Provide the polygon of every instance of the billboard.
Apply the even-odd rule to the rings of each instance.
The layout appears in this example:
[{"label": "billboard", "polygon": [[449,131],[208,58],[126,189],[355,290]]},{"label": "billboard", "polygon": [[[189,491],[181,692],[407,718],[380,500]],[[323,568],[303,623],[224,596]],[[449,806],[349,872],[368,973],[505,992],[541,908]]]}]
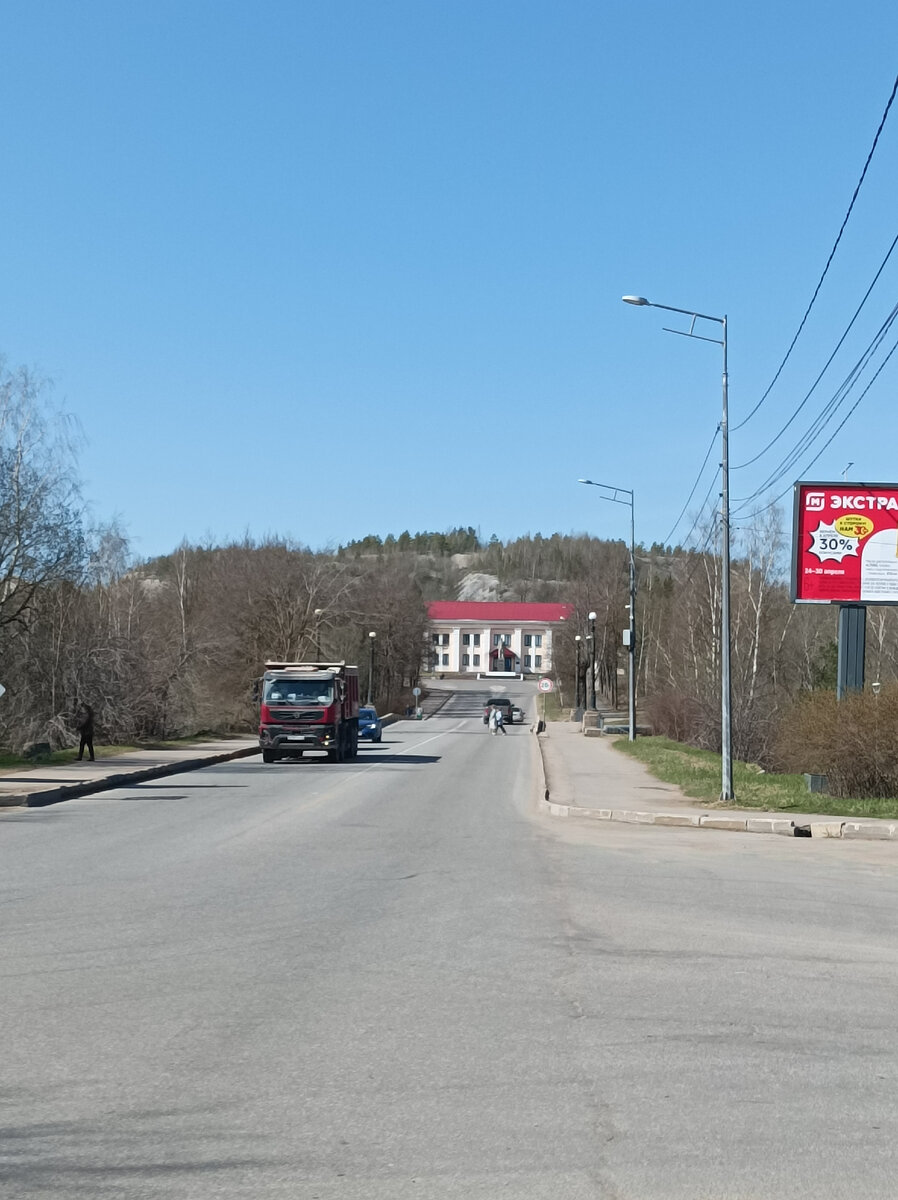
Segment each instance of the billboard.
[{"label": "billboard", "polygon": [[862,484],[801,481],[794,485],[792,578],[792,600],[799,603],[841,603],[898,604],[898,484]]}]

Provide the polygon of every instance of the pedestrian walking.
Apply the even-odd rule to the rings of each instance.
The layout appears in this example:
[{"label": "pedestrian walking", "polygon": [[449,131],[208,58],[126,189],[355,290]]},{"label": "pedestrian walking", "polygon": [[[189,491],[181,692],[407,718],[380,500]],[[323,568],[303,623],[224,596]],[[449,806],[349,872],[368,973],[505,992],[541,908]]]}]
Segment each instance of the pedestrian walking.
[{"label": "pedestrian walking", "polygon": [[507,735],[504,725],[504,719],[502,710],[498,708],[494,710],[496,718],[496,730],[502,732],[503,736]]},{"label": "pedestrian walking", "polygon": [[80,742],[78,756],[80,762],[83,758],[85,748],[88,752],[90,761],[95,761],[95,756],[93,740],[94,736],[94,716],[92,707],[88,704],[84,704],[77,727],[80,735]]},{"label": "pedestrian walking", "polygon": [[495,736],[497,731],[497,711],[495,708],[491,708],[489,718],[489,726],[491,735]]}]

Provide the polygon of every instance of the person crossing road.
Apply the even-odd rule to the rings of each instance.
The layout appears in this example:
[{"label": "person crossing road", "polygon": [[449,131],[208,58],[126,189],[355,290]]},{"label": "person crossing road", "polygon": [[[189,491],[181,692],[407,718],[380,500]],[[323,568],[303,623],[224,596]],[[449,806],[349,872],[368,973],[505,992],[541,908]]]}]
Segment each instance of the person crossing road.
[{"label": "person crossing road", "polygon": [[504,726],[504,718],[501,708],[494,707],[491,712],[490,720],[491,732],[494,734],[501,731],[504,737],[507,734]]}]

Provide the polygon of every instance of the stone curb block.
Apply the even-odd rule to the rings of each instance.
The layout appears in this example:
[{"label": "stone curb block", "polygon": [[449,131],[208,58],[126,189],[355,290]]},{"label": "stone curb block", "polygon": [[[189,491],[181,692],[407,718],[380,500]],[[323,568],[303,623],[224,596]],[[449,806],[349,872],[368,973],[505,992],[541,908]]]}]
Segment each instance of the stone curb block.
[{"label": "stone curb block", "polygon": [[0,808],[11,807],[21,807],[26,805],[28,797],[28,793],[8,793],[0,796]]},{"label": "stone curb block", "polygon": [[898,839],[898,824],[876,824],[861,822],[844,822],[842,828],[842,837],[847,839],[861,838],[881,840],[887,840]]},{"label": "stone curb block", "polygon": [[788,819],[776,818],[746,818],[746,832],[773,834],[794,837],[794,822]]},{"label": "stone curb block", "polygon": [[842,838],[843,823],[840,820],[835,822],[810,822],[810,829],[811,837],[816,838]]},{"label": "stone curb block", "polygon": [[658,825],[671,826],[679,826],[700,827],[701,817],[699,814],[674,814],[660,813],[656,815],[654,823]]},{"label": "stone curb block", "polygon": [[80,784],[68,785],[23,795],[22,799],[26,807],[43,807],[63,801],[184,772],[195,770],[240,758],[252,756],[260,752],[259,747],[248,747],[239,750],[159,765],[155,767],[112,775],[100,780]]},{"label": "stone curb block", "polygon": [[699,823],[701,827],[738,832],[747,832],[747,819],[743,818],[720,816],[710,816],[706,815],[701,817]]}]

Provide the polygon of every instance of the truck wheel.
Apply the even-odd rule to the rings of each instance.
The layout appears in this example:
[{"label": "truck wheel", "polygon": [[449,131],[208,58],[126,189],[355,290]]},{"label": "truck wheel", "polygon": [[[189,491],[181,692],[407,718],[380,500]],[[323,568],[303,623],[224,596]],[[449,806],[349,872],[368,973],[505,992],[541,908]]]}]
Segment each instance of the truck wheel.
[{"label": "truck wheel", "polygon": [[262,758],[263,762],[269,764],[277,761],[277,756],[273,750],[267,749],[262,749]]}]

